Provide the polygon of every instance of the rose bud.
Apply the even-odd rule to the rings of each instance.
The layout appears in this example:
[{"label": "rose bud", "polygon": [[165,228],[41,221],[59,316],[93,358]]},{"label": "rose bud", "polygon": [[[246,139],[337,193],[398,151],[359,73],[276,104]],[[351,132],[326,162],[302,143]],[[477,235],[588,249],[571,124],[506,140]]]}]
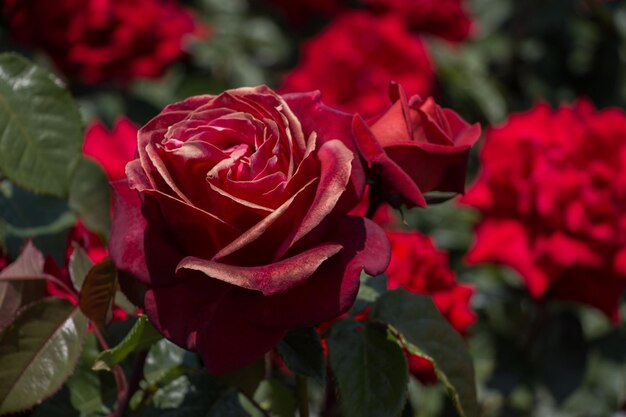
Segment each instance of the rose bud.
[{"label": "rose bud", "polygon": [[408,99],[399,84],[391,83],[390,94],[393,104],[381,117],[368,125],[359,115],[353,118],[353,126],[358,150],[366,162],[372,176],[376,183],[372,191],[381,195],[395,208],[405,203],[409,208],[417,206],[423,207],[427,204],[423,194],[433,191],[463,193],[464,189],[467,162],[470,148],[479,138],[481,130],[479,124],[470,125],[452,110],[440,108],[431,97],[425,100],[416,95]]},{"label": "rose bud", "polygon": [[232,89],[218,96],[202,95],[170,105],[138,132],[138,158],[126,165],[128,179],[115,183],[116,205],[110,241],[110,255],[120,270],[131,274],[148,286],[143,304],[150,321],[165,337],[182,347],[199,352],[210,373],[219,374],[245,367],[273,348],[290,329],[309,326],[337,317],[351,308],[358,290],[361,271],[376,275],[384,271],[390,259],[390,247],[383,231],[370,220],[347,213],[358,204],[365,186],[364,169],[348,146],[352,146],[351,116],[322,105],[318,93],[296,93],[282,97],[266,87]]}]

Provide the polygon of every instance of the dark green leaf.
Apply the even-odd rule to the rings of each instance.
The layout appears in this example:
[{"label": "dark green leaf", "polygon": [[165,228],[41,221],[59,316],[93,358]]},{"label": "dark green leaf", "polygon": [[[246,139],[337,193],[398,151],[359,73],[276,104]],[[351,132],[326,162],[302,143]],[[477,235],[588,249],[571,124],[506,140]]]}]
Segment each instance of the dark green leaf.
[{"label": "dark green leaf", "polygon": [[370,317],[374,320],[379,320],[392,326],[405,340],[410,351],[429,360],[433,363],[438,377],[446,386],[460,414],[466,417],[474,417],[478,415],[478,411],[473,363],[463,339],[441,314],[430,297],[413,294],[399,289],[388,292],[380,297],[372,309]]},{"label": "dark green leaf", "polygon": [[89,334],[86,340],[83,352],[78,365],[74,373],[68,381],[66,385],[69,389],[70,393],[70,401],[73,407],[85,416],[105,416],[111,413],[103,403],[103,399],[101,393],[101,384],[98,373],[93,372],[91,365],[98,354],[98,348],[94,334]]},{"label": "dark green leaf", "polygon": [[[40,281],[8,280],[0,280],[0,329],[6,327],[14,318],[19,309],[24,306],[43,297],[44,293],[44,283]],[[36,249],[32,243],[28,243],[16,261],[9,265],[0,272],[0,278],[5,277],[28,277],[42,275],[44,264],[44,256]]]},{"label": "dark green leaf", "polygon": [[81,116],[70,95],[53,75],[35,65],[17,54],[5,53],[0,56],[0,172],[8,178],[23,187],[32,191],[62,197],[67,197],[72,176],[81,157],[81,149],[83,137]]},{"label": "dark green leaf", "polygon": [[408,369],[405,355],[398,342],[392,339],[384,327],[376,323],[361,323],[351,319],[344,319],[334,324],[329,331],[327,340],[328,344],[330,366],[337,383],[341,409],[345,417],[397,417],[401,412],[405,404],[408,379]]},{"label": "dark green leaf", "polygon": [[237,390],[228,386],[218,379],[203,372],[199,372],[192,375],[179,378],[156,393],[154,400],[154,407],[148,410],[144,416],[148,417],[248,417],[248,414],[240,407]]},{"label": "dark green leaf", "polygon": [[87,327],[87,320],[78,309],[67,300],[55,298],[47,298],[25,309],[8,328],[0,334],[0,414],[15,412],[28,409],[54,394],[63,384],[72,373],[80,354]]},{"label": "dark green leaf", "polygon": [[88,229],[106,238],[108,236],[110,228],[110,211],[111,199],[109,186],[107,177],[101,167],[94,162],[87,159],[81,159],[72,179],[69,200],[69,205],[83,222]]},{"label": "dark green leaf", "polygon": [[294,417],[296,409],[296,401],[292,391],[279,381],[276,379],[269,379],[261,382],[254,396],[254,400],[264,409],[270,411],[272,416],[281,417]]},{"label": "dark green leaf", "polygon": [[95,360],[92,367],[93,370],[111,370],[113,366],[121,362],[131,353],[146,350],[162,338],[161,334],[152,326],[145,315],[140,315],[132,328],[125,338],[115,347],[104,351],[99,354]]},{"label": "dark green leaf", "polygon": [[102,330],[111,317],[114,298],[117,288],[117,273],[114,265],[111,259],[107,258],[94,266],[87,275],[83,283],[79,298],[79,305],[84,314],[91,320]]},{"label": "dark green leaf", "polygon": [[81,290],[84,281],[88,273],[93,266],[93,263],[83,248],[74,243],[74,250],[69,260],[69,274],[74,287],[77,291]]},{"label": "dark green leaf", "polygon": [[66,240],[68,231],[75,223],[75,217],[68,207],[66,202],[58,198],[33,194],[13,184],[7,180],[0,180],[0,217],[3,221],[4,225],[6,244],[9,255],[13,257],[17,257],[26,239],[32,239],[36,246],[45,253],[53,256],[59,265],[64,262]]},{"label": "dark green leaf", "polygon": [[324,352],[319,335],[314,328],[302,328],[289,331],[283,340],[276,347],[278,352],[289,369],[294,372],[303,375],[315,378],[322,383],[325,381],[325,372],[326,368],[325,363]]}]

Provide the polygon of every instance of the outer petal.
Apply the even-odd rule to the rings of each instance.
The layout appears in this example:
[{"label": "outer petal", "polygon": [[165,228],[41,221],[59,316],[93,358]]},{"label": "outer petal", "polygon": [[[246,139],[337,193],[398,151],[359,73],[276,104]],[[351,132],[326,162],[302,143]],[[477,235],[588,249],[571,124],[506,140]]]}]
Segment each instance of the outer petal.
[{"label": "outer petal", "polygon": [[192,257],[184,258],[178,266],[177,272],[183,269],[199,271],[211,277],[242,288],[261,291],[265,296],[283,292],[300,284],[307,279],[318,269],[321,264],[339,252],[343,247],[338,244],[325,244],[284,260],[263,266],[255,267],[243,267],[230,265]]},{"label": "outer petal", "polygon": [[[115,211],[109,244],[109,253],[117,268],[131,274],[146,283],[165,282],[170,282],[175,279],[175,268],[182,256],[168,243],[169,239],[165,231],[161,227],[160,209],[149,202],[143,205],[137,192],[129,188],[127,180],[113,183],[115,195]],[[150,218],[150,222],[146,221],[146,216]],[[146,257],[146,252],[150,253]]]},{"label": "outer petal", "polygon": [[386,154],[414,181],[422,192],[438,191],[464,193],[465,180],[470,146],[456,147],[418,145],[414,143],[408,143],[402,145],[392,146],[385,149]]},{"label": "outer petal", "polygon": [[354,117],[352,126],[354,131],[357,148],[377,177],[380,181],[384,192],[391,194],[393,200],[397,200],[392,196],[398,193],[403,201],[397,202],[396,206],[404,203],[411,207],[425,207],[426,203],[421,190],[411,176],[410,176],[395,162],[387,155],[382,147],[378,142],[363,119],[358,115]]},{"label": "outer petal", "polygon": [[217,280],[209,279],[202,273],[192,273],[187,277],[179,277],[179,284],[161,287],[153,287],[146,292],[145,301],[146,312],[154,325],[164,336],[185,349],[195,350],[200,353],[209,372],[215,374],[220,374],[236,370],[253,362],[277,344],[287,331],[281,329],[271,328],[250,322],[241,313],[241,307],[245,299],[240,292],[249,292]]},{"label": "outer petal", "polygon": [[251,299],[247,306],[250,319],[264,325],[282,328],[293,328],[311,326],[336,317],[346,312],[353,305],[359,287],[361,271],[365,270],[369,275],[376,275],[384,272],[390,260],[390,246],[383,230],[368,219],[349,216],[337,220],[331,240],[342,245],[344,249],[337,255],[327,261],[303,284],[284,293]]}]

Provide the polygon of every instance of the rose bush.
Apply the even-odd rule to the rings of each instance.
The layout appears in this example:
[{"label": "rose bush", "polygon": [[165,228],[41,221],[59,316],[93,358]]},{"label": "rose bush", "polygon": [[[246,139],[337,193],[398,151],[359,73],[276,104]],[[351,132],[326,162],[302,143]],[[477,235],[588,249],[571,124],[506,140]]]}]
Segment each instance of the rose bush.
[{"label": "rose bush", "polygon": [[[474,291],[472,286],[457,283],[454,271],[450,269],[446,252],[438,250],[431,238],[417,232],[387,231],[387,236],[390,242],[392,251],[391,260],[386,272],[388,277],[388,286],[390,290],[401,287],[412,293],[432,296],[434,303],[451,325],[462,335],[466,335],[468,328],[476,321],[476,316],[470,307],[469,303]],[[408,354],[410,372],[424,383],[431,383],[437,380],[432,364],[427,360],[416,355]]]},{"label": "rose bush", "polygon": [[292,94],[282,97],[265,87],[233,89],[218,96],[197,96],[169,106],[138,132],[138,157],[127,165],[128,180],[115,183],[116,205],[109,249],[118,269],[130,273],[146,284],[145,309],[151,321],[170,341],[200,353],[210,373],[225,373],[249,364],[271,349],[291,328],[310,326],[340,315],[352,305],[357,294],[361,270],[375,275],[385,270],[389,260],[389,247],[383,231],[368,219],[346,215],[360,200],[365,184],[364,170],[347,144],[352,143],[351,116],[323,106],[317,93]]},{"label": "rose bush", "polygon": [[452,110],[442,108],[431,98],[424,100],[417,95],[408,99],[402,87],[393,83],[390,88],[390,93],[393,104],[382,117],[370,123],[371,127],[359,116],[354,118],[353,127],[355,132],[356,144],[377,182],[372,188],[372,192],[382,196],[393,206],[397,207],[405,203],[408,207],[425,206],[426,202],[423,194],[432,191],[463,193],[467,163],[471,146],[479,139],[481,130],[478,124],[470,125]]},{"label": "rose bush", "polygon": [[358,112],[365,117],[376,116],[389,105],[385,96],[390,80],[394,80],[404,85],[410,94],[428,95],[432,93],[435,80],[432,63],[422,40],[408,33],[400,19],[395,16],[378,17],[366,12],[354,11],[342,15],[333,20],[323,31],[302,46],[300,63],[287,75],[281,88],[281,92],[307,91],[317,89],[321,91],[325,102],[351,112]]},{"label": "rose bush", "polygon": [[551,297],[593,305],[614,320],[619,318],[619,302],[626,285],[626,112],[618,109],[596,111],[589,102],[581,101],[571,107],[563,106],[553,112],[547,104],[539,104],[526,113],[512,115],[504,125],[489,131],[481,153],[482,169],[478,179],[462,202],[478,209],[483,217],[476,230],[476,240],[467,257],[470,263],[495,262],[510,266],[522,276],[532,296],[538,298]]},{"label": "rose bush", "polygon": [[47,52],[61,71],[71,77],[76,77],[87,83],[118,81],[124,82],[137,77],[155,77],[161,75],[166,67],[184,55],[183,45],[185,38],[200,28],[194,21],[191,13],[172,0],[115,0],[107,1],[85,0],[61,0],[52,2],[45,0],[5,0],[2,9],[13,39],[23,44],[42,49]]}]

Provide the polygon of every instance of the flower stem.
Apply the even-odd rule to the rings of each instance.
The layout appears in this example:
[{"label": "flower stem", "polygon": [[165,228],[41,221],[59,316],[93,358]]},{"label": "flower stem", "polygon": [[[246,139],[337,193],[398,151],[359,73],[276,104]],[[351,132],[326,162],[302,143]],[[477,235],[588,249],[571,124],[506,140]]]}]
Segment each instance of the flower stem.
[{"label": "flower stem", "polygon": [[296,376],[296,387],[299,412],[299,417],[309,417],[309,410],[308,389],[308,385],[306,377],[298,374]]}]

